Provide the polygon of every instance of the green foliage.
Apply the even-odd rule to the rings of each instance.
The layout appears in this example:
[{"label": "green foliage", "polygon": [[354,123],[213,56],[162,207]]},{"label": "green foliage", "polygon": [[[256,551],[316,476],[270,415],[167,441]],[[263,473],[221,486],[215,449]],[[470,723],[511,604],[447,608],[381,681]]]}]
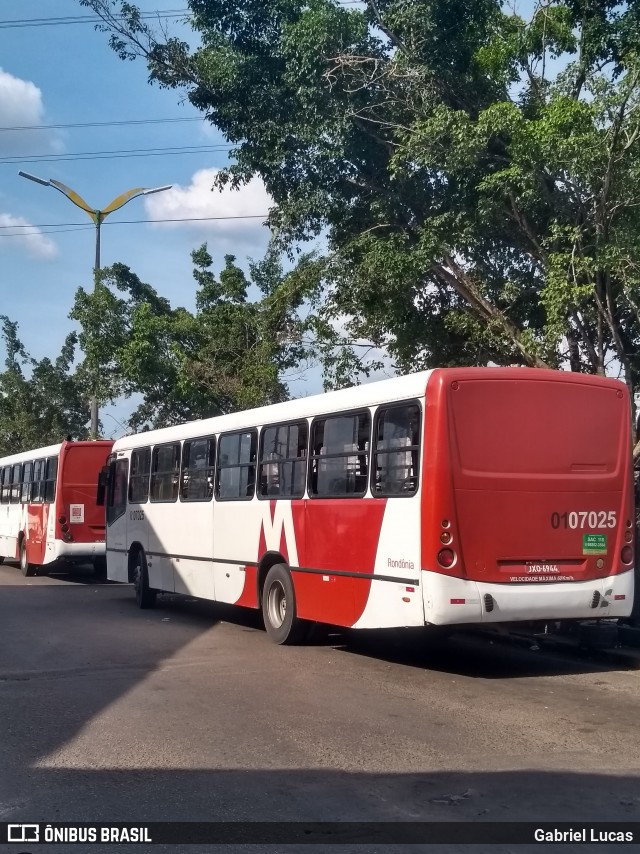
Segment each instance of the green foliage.
[{"label": "green foliage", "polygon": [[53,361],[47,358],[37,361],[27,354],[18,336],[18,324],[1,315],[3,341],[6,352],[5,370],[0,373],[0,455],[7,455],[60,442],[68,435],[77,440],[88,438],[89,405],[87,391],[82,379],[72,368],[77,340],[74,334],[68,335],[58,357]]},{"label": "green foliage", "polygon": [[640,249],[640,4],[639,0],[550,0],[536,4],[528,20],[512,12],[498,0],[366,0],[363,8],[344,7],[336,0],[190,0],[188,19],[202,39],[199,47],[157,37],[130,5],[111,0],[80,0],[99,14],[120,55],[145,57],[153,83],[186,90],[188,99],[235,145],[235,161],[219,180],[242,183],[258,173],[277,204],[271,219],[283,242],[309,238],[326,229],[329,250],[323,274],[326,293],[323,317],[342,317],[345,329],[386,344],[401,369],[443,364],[496,362],[559,367],[593,373],[619,373],[633,393],[640,385],[640,326],[638,276]]},{"label": "green foliage", "polygon": [[[287,398],[286,374],[307,357],[308,345],[303,338],[307,325],[298,313],[304,299],[312,293],[316,279],[308,274],[312,259],[302,259],[295,271],[284,274],[276,249],[272,247],[261,261],[251,264],[249,279],[235,263],[234,255],[225,256],[223,269],[217,277],[212,271],[213,260],[205,244],[192,253],[197,290],[195,296],[196,312],[173,307],[122,263],[101,271],[97,288],[91,294],[79,289],[71,315],[81,326],[79,340],[86,357],[79,369],[81,375],[90,377],[97,362],[100,376],[97,392],[102,402],[136,394],[143,397],[129,421],[134,430],[148,424],[157,427],[281,401]],[[250,299],[249,290],[258,291],[258,299]]]}]

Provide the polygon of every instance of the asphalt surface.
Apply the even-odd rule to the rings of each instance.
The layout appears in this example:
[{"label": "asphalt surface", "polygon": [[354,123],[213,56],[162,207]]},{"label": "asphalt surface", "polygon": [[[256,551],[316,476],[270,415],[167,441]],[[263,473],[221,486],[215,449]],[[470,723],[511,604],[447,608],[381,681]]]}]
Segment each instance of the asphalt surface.
[{"label": "asphalt surface", "polygon": [[[155,611],[138,611],[130,586],[95,582],[90,572],[24,579],[14,565],[0,566],[0,822],[305,821],[451,821],[455,822],[640,821],[640,662],[552,652],[460,634],[431,648],[417,645],[416,637],[385,633],[322,634],[304,647],[277,647],[268,640],[255,614],[178,597],[161,597]],[[12,845],[6,851],[249,851],[295,850],[292,846],[42,846]],[[306,845],[296,851],[372,852],[401,850],[399,845]],[[534,846],[424,846],[426,851],[528,851]],[[566,845],[562,852],[593,847]]]}]

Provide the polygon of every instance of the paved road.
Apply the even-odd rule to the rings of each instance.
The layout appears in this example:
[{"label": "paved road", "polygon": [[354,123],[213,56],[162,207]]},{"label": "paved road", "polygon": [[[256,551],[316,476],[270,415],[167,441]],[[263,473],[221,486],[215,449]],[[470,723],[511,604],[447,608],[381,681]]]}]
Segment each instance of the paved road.
[{"label": "paved road", "polygon": [[[270,643],[254,615],[177,597],[163,597],[154,611],[137,611],[130,586],[94,582],[90,573],[24,579],[14,565],[0,566],[0,821],[326,820],[551,821],[640,821],[640,673],[634,666],[556,654],[460,635],[436,650],[418,650],[385,634],[324,637],[307,647],[281,648]],[[83,846],[49,846],[46,851],[84,851]],[[382,847],[350,846],[354,852],[392,850]],[[475,851],[527,850],[478,845]],[[144,851],[144,846],[121,846],[118,850]]]}]

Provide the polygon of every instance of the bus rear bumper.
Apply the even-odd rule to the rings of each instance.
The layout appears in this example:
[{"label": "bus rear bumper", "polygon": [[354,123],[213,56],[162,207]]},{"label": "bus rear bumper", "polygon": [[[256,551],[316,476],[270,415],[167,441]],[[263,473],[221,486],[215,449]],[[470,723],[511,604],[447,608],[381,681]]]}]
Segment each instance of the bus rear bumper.
[{"label": "bus rear bumper", "polygon": [[634,571],[631,569],[620,574],[581,582],[511,583],[498,584],[466,580],[428,571],[422,573],[426,622],[437,625],[490,624],[516,621],[619,618],[628,617],[632,612],[634,591]]},{"label": "bus rear bumper", "polygon": [[98,557],[104,557],[106,553],[105,542],[75,542],[65,543],[64,541],[56,540],[55,547],[55,559],[82,560],[89,560]]}]

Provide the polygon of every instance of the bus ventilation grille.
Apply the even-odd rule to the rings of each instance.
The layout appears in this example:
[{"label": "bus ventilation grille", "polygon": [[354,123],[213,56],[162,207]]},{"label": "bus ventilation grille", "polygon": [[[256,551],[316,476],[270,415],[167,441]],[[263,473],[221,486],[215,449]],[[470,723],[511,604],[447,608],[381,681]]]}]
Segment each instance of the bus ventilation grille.
[{"label": "bus ventilation grille", "polygon": [[486,612],[493,612],[495,602],[491,594],[484,594],[484,603]]},{"label": "bus ventilation grille", "polygon": [[600,595],[599,591],[594,591],[590,607],[593,609],[597,608],[600,601]]}]

